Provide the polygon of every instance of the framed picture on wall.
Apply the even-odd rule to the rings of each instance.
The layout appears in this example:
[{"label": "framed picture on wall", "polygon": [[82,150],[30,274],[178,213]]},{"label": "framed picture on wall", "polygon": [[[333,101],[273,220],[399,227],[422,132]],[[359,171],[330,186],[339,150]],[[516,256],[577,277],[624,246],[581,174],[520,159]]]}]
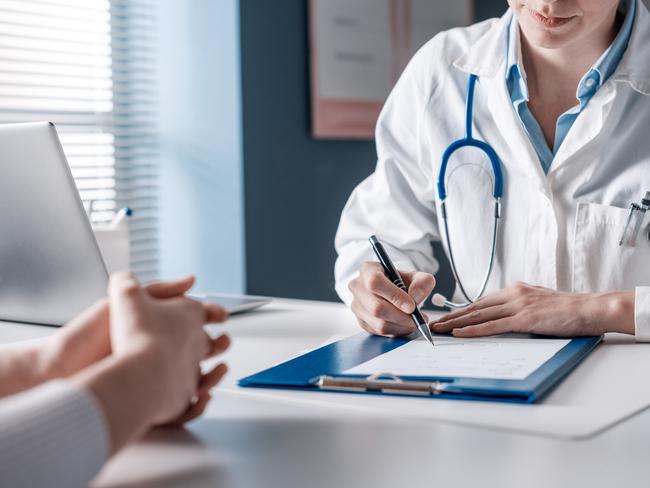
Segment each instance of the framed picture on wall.
[{"label": "framed picture on wall", "polygon": [[436,33],[453,27],[470,24],[473,19],[473,2],[469,0],[456,0],[452,2],[445,0],[310,0],[309,11],[310,42],[312,137],[326,139],[372,139],[377,118],[387,96],[412,55]]}]

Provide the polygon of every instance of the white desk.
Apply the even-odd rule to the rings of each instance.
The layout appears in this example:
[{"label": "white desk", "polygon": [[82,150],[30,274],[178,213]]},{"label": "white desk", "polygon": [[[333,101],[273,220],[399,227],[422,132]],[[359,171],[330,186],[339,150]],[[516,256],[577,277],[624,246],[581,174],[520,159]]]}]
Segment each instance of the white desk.
[{"label": "white desk", "polygon": [[[342,305],[324,303],[278,300],[271,306],[252,314],[235,317],[225,328],[234,339],[232,348],[225,358],[230,367],[230,374],[219,387],[205,416],[182,430],[157,430],[110,461],[92,485],[98,487],[205,487],[339,487],[484,486],[505,487],[570,486],[575,487],[650,486],[650,413],[648,409],[590,439],[578,441],[551,439],[538,436],[509,433],[491,429],[450,425],[443,422],[419,422],[366,416],[358,412],[327,408],[319,405],[266,399],[237,390],[235,380],[317,346],[331,336],[356,330],[354,318]],[[0,327],[0,343],[50,334],[53,329],[2,323]],[[635,371],[630,376],[646,375],[646,371]]]}]

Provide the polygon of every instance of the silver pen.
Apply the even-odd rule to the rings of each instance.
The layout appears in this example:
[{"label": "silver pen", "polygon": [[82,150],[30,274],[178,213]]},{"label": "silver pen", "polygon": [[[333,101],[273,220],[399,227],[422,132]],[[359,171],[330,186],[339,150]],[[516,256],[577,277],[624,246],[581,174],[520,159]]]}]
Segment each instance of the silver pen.
[{"label": "silver pen", "polygon": [[640,204],[634,203],[630,203],[629,211],[625,226],[618,245],[621,246],[625,243],[632,247],[636,245],[636,240],[646,212],[650,207],[650,190],[645,195]]}]

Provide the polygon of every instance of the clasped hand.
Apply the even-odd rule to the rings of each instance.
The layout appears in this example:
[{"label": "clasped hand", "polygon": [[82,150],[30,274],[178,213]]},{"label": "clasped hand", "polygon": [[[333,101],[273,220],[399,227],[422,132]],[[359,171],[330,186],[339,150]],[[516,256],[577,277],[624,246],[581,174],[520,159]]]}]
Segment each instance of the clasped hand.
[{"label": "clasped hand", "polygon": [[158,396],[149,417],[151,424],[179,425],[201,415],[210,399],[210,389],[218,383],[227,371],[225,364],[219,364],[209,371],[201,374],[199,362],[219,354],[229,348],[230,340],[225,334],[212,339],[203,329],[204,324],[226,321],[227,313],[217,305],[198,302],[184,296],[194,283],[193,277],[171,282],[158,282],[142,288],[129,273],[117,273],[110,278],[108,298],[97,302],[50,337],[39,349],[39,359],[45,379],[72,377],[109,357],[123,363],[132,362],[128,367],[143,380],[141,389],[151,388]]}]

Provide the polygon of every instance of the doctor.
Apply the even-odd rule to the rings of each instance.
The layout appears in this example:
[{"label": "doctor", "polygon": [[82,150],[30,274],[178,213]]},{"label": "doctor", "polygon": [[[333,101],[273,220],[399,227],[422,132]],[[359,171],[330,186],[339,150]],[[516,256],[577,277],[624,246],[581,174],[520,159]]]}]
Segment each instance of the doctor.
[{"label": "doctor", "polygon": [[[338,254],[335,270],[337,293],[350,306],[362,328],[376,335],[401,336],[415,331],[409,313],[434,290],[437,264],[432,255],[431,241],[442,240],[466,292],[457,289],[453,298],[458,309],[429,326],[436,332],[450,332],[463,338],[515,331],[566,336],[595,335],[610,331],[636,334],[637,340],[650,340],[650,241],[646,237],[650,223],[650,211],[633,213],[640,225],[635,244],[629,236],[619,245],[628,217],[630,203],[639,203],[650,187],[650,14],[641,0],[509,0],[510,9],[503,17],[438,34],[414,56],[385,104],[376,128],[378,162],[375,172],[354,190],[343,212],[335,243]],[[373,233],[380,238],[403,275],[408,295],[386,279],[366,240]],[[468,138],[484,142],[497,155],[494,162],[474,143],[444,155],[451,143]],[[485,293],[480,293],[487,274]]]}]

